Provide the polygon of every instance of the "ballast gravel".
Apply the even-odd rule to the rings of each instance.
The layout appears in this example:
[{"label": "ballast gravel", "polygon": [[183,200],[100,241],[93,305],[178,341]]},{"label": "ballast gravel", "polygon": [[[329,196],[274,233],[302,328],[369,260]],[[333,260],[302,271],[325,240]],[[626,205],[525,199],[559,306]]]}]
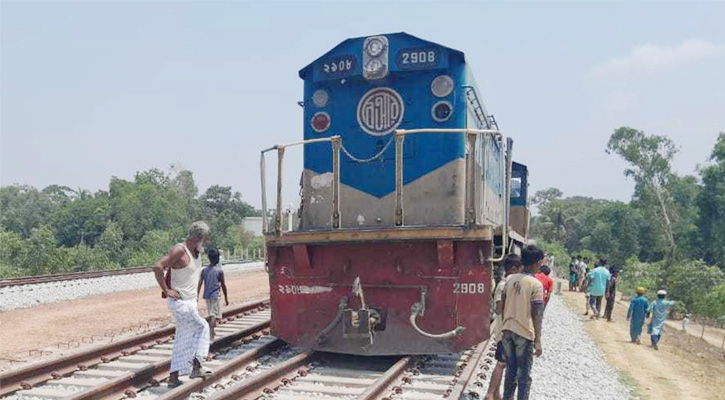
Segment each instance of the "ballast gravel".
[{"label": "ballast gravel", "polygon": [[[15,309],[31,307],[42,304],[82,298],[94,295],[149,288],[157,285],[153,272],[124,275],[116,275],[104,277],[81,279],[7,287],[0,288],[0,311],[7,311]],[[225,272],[241,272],[264,268],[263,261],[239,264],[227,264],[222,267]]]},{"label": "ballast gravel", "polygon": [[[542,338],[544,351],[541,357],[535,358],[532,374],[533,379],[531,397],[535,400],[577,399],[582,400],[616,400],[633,399],[631,391],[620,381],[618,371],[607,363],[593,340],[585,332],[582,323],[583,316],[575,314],[558,296],[553,294],[545,311]],[[600,329],[607,329],[605,319],[591,322],[602,325]]]},{"label": "ballast gravel", "polygon": [[[582,323],[584,317],[576,314],[568,308],[558,296],[552,295],[544,314],[544,320],[542,336],[543,352],[542,356],[534,358],[532,373],[530,400],[618,400],[635,399],[630,390],[620,380],[617,370],[608,364],[592,339],[585,333]],[[476,391],[482,399],[487,391],[490,377]],[[591,322],[601,324],[603,329],[607,329],[605,320]],[[503,381],[500,389],[503,391]]]}]

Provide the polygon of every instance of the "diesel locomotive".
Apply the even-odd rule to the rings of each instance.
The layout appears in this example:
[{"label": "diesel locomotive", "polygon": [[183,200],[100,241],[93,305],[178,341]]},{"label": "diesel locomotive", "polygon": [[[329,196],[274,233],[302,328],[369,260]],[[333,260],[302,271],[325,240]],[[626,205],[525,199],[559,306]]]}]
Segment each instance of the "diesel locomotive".
[{"label": "diesel locomotive", "polygon": [[[263,150],[261,163],[265,241],[271,296],[272,334],[292,344],[322,351],[368,355],[429,354],[458,352],[489,338],[492,268],[507,252],[516,251],[528,241],[527,166],[512,161],[512,140],[502,135],[493,116],[488,113],[463,52],[403,33],[347,39],[298,72],[304,83],[304,140]],[[296,145],[303,146],[304,160],[299,211],[293,216],[282,211],[282,169],[285,150]],[[276,210],[267,212],[265,154],[276,152],[278,165]]]}]

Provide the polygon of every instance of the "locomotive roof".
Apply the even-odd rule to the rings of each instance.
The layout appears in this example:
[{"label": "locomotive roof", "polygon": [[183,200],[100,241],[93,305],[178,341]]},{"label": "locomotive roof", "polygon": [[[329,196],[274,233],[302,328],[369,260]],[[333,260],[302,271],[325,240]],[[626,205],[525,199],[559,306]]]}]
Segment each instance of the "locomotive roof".
[{"label": "locomotive roof", "polygon": [[317,61],[335,52],[339,49],[349,45],[352,41],[360,41],[372,36],[385,36],[389,38],[394,37],[404,37],[411,40],[420,42],[421,45],[432,45],[446,49],[452,53],[457,53],[465,60],[464,53],[458,50],[432,42],[404,32],[397,32],[399,33],[378,34],[346,39],[310,63],[299,71],[300,78],[305,79],[306,71],[311,68]]}]

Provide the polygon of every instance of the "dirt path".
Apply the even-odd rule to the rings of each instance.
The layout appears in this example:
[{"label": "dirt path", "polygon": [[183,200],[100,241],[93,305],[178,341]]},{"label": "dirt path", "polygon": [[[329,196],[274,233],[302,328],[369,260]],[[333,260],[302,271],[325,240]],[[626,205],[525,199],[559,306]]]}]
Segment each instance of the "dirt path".
[{"label": "dirt path", "polygon": [[675,329],[668,328],[662,336],[659,351],[655,351],[645,344],[649,342],[649,336],[644,332],[641,345],[629,343],[629,323],[625,320],[628,303],[621,301],[616,302],[613,315],[614,322],[610,323],[603,319],[593,320],[583,316],[584,308],[584,294],[577,292],[570,292],[563,290],[562,297],[571,308],[582,315],[586,331],[597,343],[603,351],[608,362],[622,371],[623,380],[635,385],[637,395],[644,399],[674,399],[713,400],[722,399],[725,388],[725,361],[722,351],[707,343]]},{"label": "dirt path", "polygon": [[[96,345],[165,325],[172,320],[165,303],[161,298],[159,289],[143,289],[130,291],[92,296],[81,299],[41,305],[32,308],[13,310],[0,313],[0,370],[16,368],[26,363],[55,357],[77,351],[82,347]],[[226,276],[230,303],[238,304],[267,297],[269,293],[267,273],[262,270],[230,273]],[[204,302],[199,301],[199,307],[203,310],[202,315],[206,315]]]}]

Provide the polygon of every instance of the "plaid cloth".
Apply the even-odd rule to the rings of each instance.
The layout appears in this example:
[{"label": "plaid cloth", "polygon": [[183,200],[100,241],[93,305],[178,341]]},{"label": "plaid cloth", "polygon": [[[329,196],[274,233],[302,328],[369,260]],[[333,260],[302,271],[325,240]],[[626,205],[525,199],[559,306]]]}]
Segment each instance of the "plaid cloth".
[{"label": "plaid cloth", "polygon": [[209,327],[207,322],[199,315],[197,307],[197,299],[181,300],[176,300],[168,298],[167,303],[176,323],[176,327],[173,345],[173,350],[170,365],[170,372],[178,371],[180,375],[187,375],[191,373],[193,364],[193,359],[196,357],[202,360],[208,355],[209,347]]}]

